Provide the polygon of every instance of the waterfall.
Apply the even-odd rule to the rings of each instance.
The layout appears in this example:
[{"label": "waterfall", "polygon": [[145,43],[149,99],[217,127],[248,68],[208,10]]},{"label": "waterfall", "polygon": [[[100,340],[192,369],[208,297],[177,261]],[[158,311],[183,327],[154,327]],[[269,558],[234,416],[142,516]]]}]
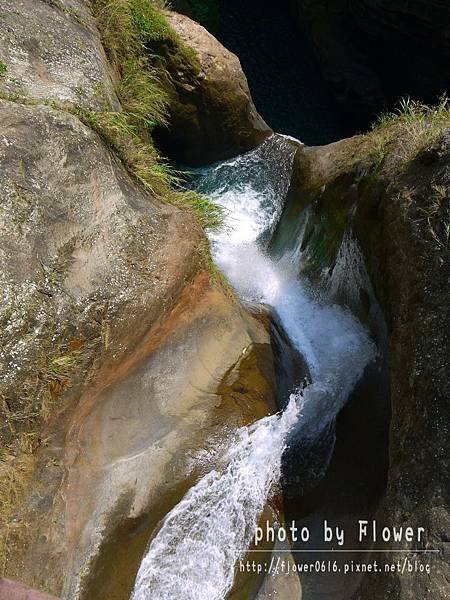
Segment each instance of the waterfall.
[{"label": "waterfall", "polygon": [[[278,318],[292,343],[304,356],[310,370],[312,382],[304,389],[292,393],[283,412],[260,420],[252,426],[238,429],[233,442],[224,453],[217,468],[203,477],[165,518],[159,531],[152,541],[139,569],[132,600],[219,600],[225,598],[233,583],[235,562],[244,554],[252,539],[255,526],[273,485],[279,479],[281,459],[292,430],[308,437],[318,436],[336,417],[367,365],[376,356],[376,349],[363,326],[347,309],[332,303],[329,297],[315,289],[303,277],[297,278],[298,267],[284,257],[277,259],[270,256],[267,249],[271,234],[280,216],[288,189],[294,152],[293,144],[281,136],[273,136],[252,152],[206,169],[199,173],[198,188],[223,207],[226,215],[223,230],[210,235],[214,258],[242,299],[269,305]],[[334,268],[332,287],[339,286],[339,273],[347,277],[347,270]],[[349,261],[351,246],[347,238],[340,259]]]},{"label": "waterfall", "polygon": [[257,520],[263,509],[272,484],[278,479],[282,454],[285,448],[287,434],[298,418],[298,407],[293,397],[286,410],[280,415],[264,418],[251,427],[244,427],[236,432],[236,440],[222,458],[224,470],[214,470],[201,479],[187,494],[183,500],[169,513],[143,561],[138,573],[133,600],[144,600],[156,598],[160,600],[188,599],[205,600],[223,599],[233,584],[235,562],[244,552],[252,537]]}]

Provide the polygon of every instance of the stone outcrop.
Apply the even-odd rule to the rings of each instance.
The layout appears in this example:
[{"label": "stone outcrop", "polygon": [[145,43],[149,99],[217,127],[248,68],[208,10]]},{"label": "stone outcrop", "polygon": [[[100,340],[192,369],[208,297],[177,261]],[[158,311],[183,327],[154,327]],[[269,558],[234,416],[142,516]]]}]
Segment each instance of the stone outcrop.
[{"label": "stone outcrop", "polygon": [[70,416],[64,415],[52,428],[47,447],[41,454],[32,487],[32,495],[21,518],[34,533],[21,554],[20,570],[14,575],[68,599],[106,597],[112,599],[128,599],[142,554],[157,523],[180,499],[196,477],[213,467],[216,454],[238,427],[265,415],[274,407],[272,362],[267,332],[261,324],[247,315],[218,289],[212,289],[205,275],[199,275],[184,291],[172,310],[156,324],[119,365],[105,365],[92,385],[85,389]]},{"label": "stone outcrop", "polygon": [[0,2],[0,57],[7,69],[0,77],[0,198],[1,363],[0,496],[8,499],[0,513],[1,568],[7,576],[63,598],[128,598],[136,571],[148,540],[161,518],[181,497],[194,478],[213,465],[216,451],[236,428],[272,411],[274,379],[268,332],[207,274],[206,236],[192,213],[160,201],[133,178],[102,137],[82,123],[75,108],[121,110],[114,88],[115,76],[106,59],[88,3],[75,0]]},{"label": "stone outcrop", "polygon": [[157,139],[167,154],[187,164],[194,165],[206,164],[230,157],[254,148],[272,133],[257,112],[252,100],[246,79],[237,57],[226,49],[203,27],[186,16],[167,11],[166,18],[181,40],[196,51],[198,59],[198,69],[183,69],[172,54],[172,49],[168,46],[158,49],[166,61],[166,67],[173,78],[165,83],[170,96],[170,116],[168,128],[160,129]]},{"label": "stone outcrop", "polygon": [[[319,148],[298,147],[288,205],[279,225],[284,230],[297,221],[302,208],[309,205],[312,211],[305,238],[310,254],[312,267],[322,268],[333,264],[344,231],[351,229],[363,251],[373,286],[386,318],[388,329],[392,418],[390,429],[389,468],[387,489],[376,516],[379,524],[390,526],[412,525],[424,527],[427,533],[426,547],[439,550],[439,554],[426,555],[433,574],[395,574],[366,576],[353,600],[371,600],[390,597],[405,600],[420,598],[445,598],[448,588],[448,537],[450,529],[449,505],[448,444],[445,423],[448,416],[447,399],[450,392],[450,384],[446,365],[449,352],[448,327],[448,207],[450,188],[450,130],[444,131],[434,140],[429,138],[431,126],[410,125],[410,133],[402,124],[394,124],[364,135]],[[411,546],[404,542],[395,546],[406,549]],[[378,554],[377,559],[391,561],[389,557]]]},{"label": "stone outcrop", "polygon": [[378,113],[388,104],[395,102],[398,97],[408,95],[433,103],[438,95],[450,90],[450,79],[447,66],[450,60],[450,39],[443,24],[450,21],[450,6],[437,0],[424,0],[392,2],[388,0],[334,0],[327,2],[320,0],[289,0],[292,14],[309,39],[319,59],[325,79],[329,82],[341,104],[353,112],[358,111],[363,119]]},{"label": "stone outcrop", "polygon": [[[9,409],[2,424],[2,433],[14,432],[18,422],[39,410],[47,380],[64,381],[67,369],[83,370],[85,354],[92,359],[99,352],[110,355],[112,348],[115,361],[138,340],[153,322],[167,309],[198,267],[202,233],[189,215],[156,201],[134,184],[125,170],[103,144],[99,137],[72,115],[44,106],[28,106],[0,100],[2,149],[0,160],[3,175],[0,184],[3,201],[1,218],[2,294],[3,314],[9,325],[2,329],[2,357],[3,393]],[[137,324],[130,329],[130,319]]]},{"label": "stone outcrop", "polygon": [[30,99],[50,102],[57,100],[60,104],[73,105],[77,104],[85,108],[102,109],[106,105],[117,111],[120,107],[114,87],[114,74],[107,61],[93,17],[89,11],[87,3],[82,0],[21,0],[16,2],[0,0],[0,57],[7,69],[5,76],[0,78],[0,91]]}]

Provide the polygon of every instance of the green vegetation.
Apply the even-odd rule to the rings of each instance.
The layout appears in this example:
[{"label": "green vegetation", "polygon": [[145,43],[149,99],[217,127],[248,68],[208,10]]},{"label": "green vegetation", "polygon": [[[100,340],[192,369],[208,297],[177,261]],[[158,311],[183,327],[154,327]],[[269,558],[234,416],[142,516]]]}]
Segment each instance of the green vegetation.
[{"label": "green vegetation", "polygon": [[77,360],[79,356],[79,351],[75,351],[65,355],[52,357],[49,362],[49,374],[50,378],[60,381],[64,381],[68,379],[70,374],[77,364]]},{"label": "green vegetation", "polygon": [[6,74],[7,70],[6,64],[1,60],[0,61],[0,77],[4,76]]},{"label": "green vegetation", "polygon": [[345,206],[341,206],[336,203],[329,200],[332,198],[324,198],[324,201],[327,205],[326,210],[317,209],[311,212],[306,224],[304,236],[304,242],[308,249],[309,256],[314,266],[322,269],[327,268],[333,265],[344,233],[348,226],[349,220],[349,208]]},{"label": "green vegetation", "polygon": [[14,453],[4,447],[0,448],[0,554],[1,558],[0,565],[0,574],[4,576],[6,563],[11,546],[11,540],[16,541],[26,534],[26,529],[21,521],[11,518],[16,512],[23,498],[24,489],[32,473],[36,458],[34,454],[35,444],[32,434],[23,434],[20,439],[20,446]]},{"label": "green vegetation", "polygon": [[380,172],[382,168],[388,152],[387,140],[384,136],[380,136],[375,139],[374,143],[373,148],[369,156],[372,162],[372,175],[375,176]]},{"label": "green vegetation", "polygon": [[158,52],[162,44],[171,49],[176,57],[177,67],[186,71],[196,72],[199,67],[196,53],[181,42],[175,32],[171,29],[164,16],[156,6],[147,0],[100,0],[96,5],[96,16],[107,53],[120,75],[118,94],[123,112],[110,111],[108,106],[102,111],[87,111],[80,108],[77,113],[82,120],[100,134],[118,155],[129,170],[143,186],[163,201],[174,204],[195,212],[204,227],[213,228],[218,227],[222,220],[222,210],[205,197],[194,192],[181,190],[182,179],[159,154],[152,141],[151,133],[154,127],[167,125],[169,95],[163,83],[170,79],[165,60]]},{"label": "green vegetation", "polygon": [[375,152],[380,160],[379,165],[384,161],[384,157],[380,157],[380,149],[386,154],[386,145],[390,140],[394,140],[397,135],[402,138],[402,147],[399,158],[405,161],[412,161],[423,148],[433,143],[450,125],[450,101],[444,94],[436,105],[429,106],[409,98],[401,99],[398,106],[394,111],[381,114],[373,125],[372,140],[378,147]]},{"label": "green vegetation", "polygon": [[398,107],[394,111],[382,113],[375,122],[373,128],[384,128],[398,123],[413,125],[421,124],[439,126],[448,126],[450,122],[450,102],[446,95],[443,95],[436,106],[429,106],[414,100],[408,97],[400,99]]}]

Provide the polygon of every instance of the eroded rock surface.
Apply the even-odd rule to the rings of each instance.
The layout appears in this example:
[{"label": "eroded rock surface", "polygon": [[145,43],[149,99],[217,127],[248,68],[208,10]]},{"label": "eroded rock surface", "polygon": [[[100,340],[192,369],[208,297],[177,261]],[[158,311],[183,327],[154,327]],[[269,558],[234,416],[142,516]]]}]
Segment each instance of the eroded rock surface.
[{"label": "eroded rock surface", "polygon": [[116,360],[138,339],[169,305],[198,267],[198,249],[202,234],[189,215],[156,201],[134,184],[124,169],[103,144],[99,137],[70,114],[42,106],[27,106],[0,100],[2,119],[0,126],[1,205],[2,309],[2,393],[6,401],[1,431],[4,439],[21,427],[23,421],[38,417],[48,389],[49,378],[61,382],[70,370],[81,371],[88,376],[88,366],[98,353],[112,352]]},{"label": "eroded rock surface", "polygon": [[[151,328],[138,346],[116,367],[104,366],[92,386],[85,390],[70,417],[63,417],[53,429],[47,448],[41,455],[31,497],[23,518],[34,532],[22,555],[23,576],[30,583],[72,600],[80,598],[128,599],[143,551],[159,520],[176,504],[195,478],[213,467],[216,455],[232,440],[236,428],[267,414],[274,408],[274,387],[272,361],[267,331],[260,323],[247,315],[218,289],[212,288],[204,275],[200,275],[181,295],[173,310]],[[57,462],[67,470],[63,478],[60,469],[48,469]]]},{"label": "eroded rock surface", "polygon": [[167,62],[167,67],[173,75],[176,70],[182,77],[174,77],[172,82],[167,82],[171,99],[169,127],[159,132],[159,139],[168,154],[185,163],[195,165],[210,163],[224,159],[254,148],[272,133],[257,112],[252,100],[246,78],[243,72],[238,58],[226,49],[203,27],[186,16],[168,11],[165,16],[172,27],[184,43],[196,51],[199,63],[197,70],[180,71],[180,65],[173,59],[171,47],[160,48]]},{"label": "eroded rock surface", "polygon": [[44,593],[33,590],[16,582],[6,579],[0,577],[0,600],[58,600],[54,597]]}]

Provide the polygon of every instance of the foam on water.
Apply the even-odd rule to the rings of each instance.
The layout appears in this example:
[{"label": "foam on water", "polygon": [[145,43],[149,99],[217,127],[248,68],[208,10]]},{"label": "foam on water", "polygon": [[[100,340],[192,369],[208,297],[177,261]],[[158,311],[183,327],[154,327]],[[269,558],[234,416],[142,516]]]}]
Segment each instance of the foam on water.
[{"label": "foam on water", "polygon": [[[235,562],[245,551],[253,536],[254,527],[262,511],[273,483],[279,478],[281,460],[290,432],[294,427],[307,437],[318,436],[337,415],[367,365],[375,356],[376,350],[365,329],[350,312],[314,292],[305,281],[296,278],[298,264],[292,268],[293,255],[276,260],[267,255],[267,243],[281,212],[288,188],[294,150],[288,140],[275,135],[257,149],[243,156],[209,168],[203,173],[199,188],[225,209],[226,219],[225,228],[210,236],[215,260],[243,299],[265,303],[271,306],[292,342],[306,359],[313,382],[301,392],[292,394],[283,413],[262,419],[252,426],[238,429],[234,442],[224,453],[220,466],[201,479],[166,517],[141,564],[132,600],[174,600],[217,600],[225,598],[233,583]],[[347,238],[340,260],[348,262],[352,249]],[[333,286],[338,286],[339,271],[346,278],[346,268],[337,267]],[[300,258],[298,248],[294,260]]]},{"label": "foam on water", "polygon": [[144,600],[156,598],[160,600],[189,599],[216,600],[223,599],[233,584],[235,563],[251,540],[257,520],[265,505],[271,486],[278,479],[282,454],[285,447],[287,434],[298,418],[298,406],[293,398],[281,416],[277,415],[260,420],[255,426],[242,428],[236,432],[236,440],[223,457],[223,470],[214,470],[201,479],[187,494],[183,500],[169,513],[143,561],[138,573],[133,600]]}]

